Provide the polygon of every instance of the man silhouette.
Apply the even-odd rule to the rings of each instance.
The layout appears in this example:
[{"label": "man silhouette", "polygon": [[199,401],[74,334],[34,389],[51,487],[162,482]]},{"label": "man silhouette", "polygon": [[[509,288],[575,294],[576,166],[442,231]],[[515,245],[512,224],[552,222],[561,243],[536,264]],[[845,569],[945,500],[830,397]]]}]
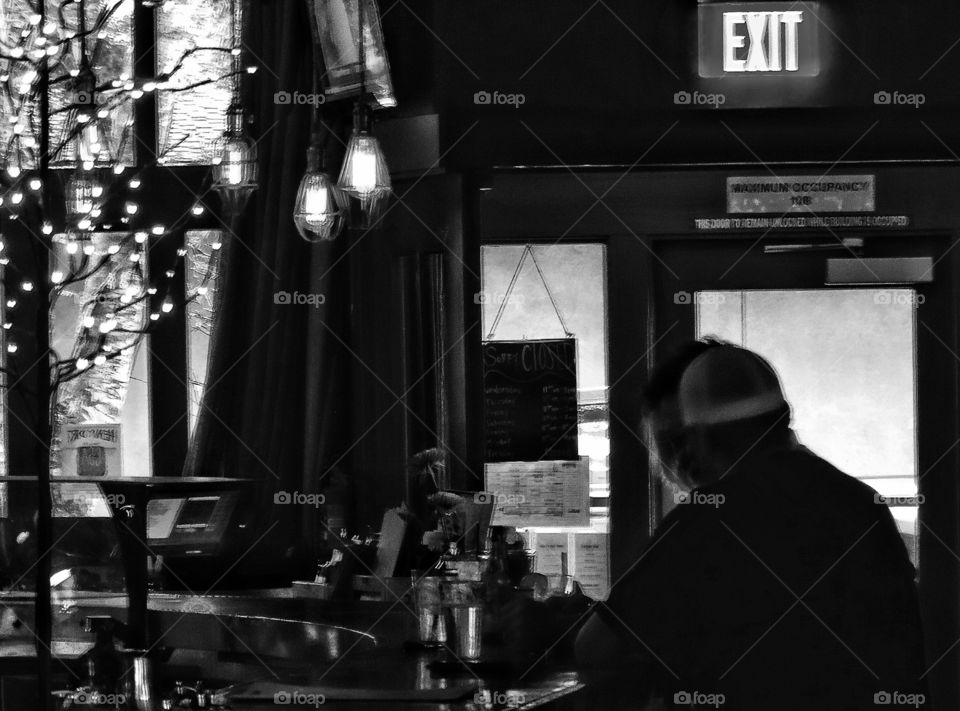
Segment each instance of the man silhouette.
[{"label": "man silhouette", "polygon": [[874,709],[894,698],[920,709],[926,705],[922,636],[913,568],[890,512],[869,486],[843,473],[799,444],[790,426],[790,410],[774,368],[757,354],[731,344],[692,344],[653,375],[645,403],[646,425],[671,481],[678,485],[677,506],[665,517],[647,548],[581,631],[576,654],[590,667],[619,667],[620,674],[641,664],[649,677],[656,677],[664,698],[678,707],[721,707],[741,711],[776,709],[825,709],[843,711]]}]

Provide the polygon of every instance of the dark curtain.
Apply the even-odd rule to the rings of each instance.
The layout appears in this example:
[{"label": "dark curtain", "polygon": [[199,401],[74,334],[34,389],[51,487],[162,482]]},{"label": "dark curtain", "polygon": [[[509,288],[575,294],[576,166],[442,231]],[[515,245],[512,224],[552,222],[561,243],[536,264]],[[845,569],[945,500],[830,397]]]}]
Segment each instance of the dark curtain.
[{"label": "dark curtain", "polygon": [[[220,302],[208,361],[207,386],[185,469],[186,475],[240,477],[257,481],[249,487],[248,535],[243,551],[259,539],[236,569],[244,575],[286,578],[312,573],[311,560],[324,530],[320,509],[313,506],[275,503],[276,492],[325,493],[334,505],[349,501],[339,456],[345,449],[350,416],[345,385],[348,381],[348,239],[345,234],[333,243],[311,245],[299,237],[291,217],[310,135],[310,106],[275,104],[275,91],[312,92],[312,46],[306,6],[302,0],[259,0],[246,5],[245,57],[259,67],[256,75],[247,79],[246,104],[256,119],[249,132],[258,143],[260,173],[258,189],[224,245]],[[323,305],[277,303],[280,292],[323,295]],[[326,116],[324,121],[337,123],[336,117]]]},{"label": "dark curtain", "polygon": [[443,271],[443,255],[436,253],[422,253],[403,256],[399,260],[401,275],[401,297],[403,301],[403,322],[404,392],[407,409],[403,411],[406,435],[406,455],[408,459],[417,452],[434,447],[445,447],[448,439],[447,415],[444,400],[446,373],[444,358],[445,309]]}]

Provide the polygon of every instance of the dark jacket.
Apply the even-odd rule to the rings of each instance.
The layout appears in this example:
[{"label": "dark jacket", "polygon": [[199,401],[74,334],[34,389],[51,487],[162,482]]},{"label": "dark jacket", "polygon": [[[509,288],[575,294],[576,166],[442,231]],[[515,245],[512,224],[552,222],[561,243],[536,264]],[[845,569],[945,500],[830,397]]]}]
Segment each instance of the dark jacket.
[{"label": "dark jacket", "polygon": [[699,700],[705,708],[722,699],[726,710],[781,709],[875,710],[885,695],[925,694],[923,645],[914,569],[887,505],[878,502],[874,491],[803,448],[761,452],[748,457],[718,483],[697,490],[666,517],[637,563],[613,589],[604,614],[608,624],[624,632],[624,640],[636,646],[663,678],[667,699]]}]

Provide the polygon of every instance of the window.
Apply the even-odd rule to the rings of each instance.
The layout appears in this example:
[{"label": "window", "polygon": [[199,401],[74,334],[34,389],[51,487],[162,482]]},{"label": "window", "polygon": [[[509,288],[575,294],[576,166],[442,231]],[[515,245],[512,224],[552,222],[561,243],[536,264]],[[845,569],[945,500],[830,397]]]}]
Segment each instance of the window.
[{"label": "window", "polygon": [[[103,322],[105,315],[116,313],[117,327],[107,335],[104,349],[116,354],[101,364],[94,364],[78,376],[61,384],[53,400],[55,428],[51,452],[51,472],[53,476],[80,473],[63,469],[64,450],[70,447],[63,436],[70,426],[103,424],[120,426],[120,469],[104,472],[109,475],[146,476],[152,472],[150,438],[148,356],[150,339],[131,332],[143,330],[149,323],[147,301],[138,301],[144,294],[148,277],[146,263],[139,245],[129,240],[123,241],[124,233],[97,233],[92,236],[88,257],[94,265],[104,259],[112,247],[119,250],[115,259],[104,261],[104,266],[84,280],[65,286],[54,304],[51,328],[51,345],[59,360],[88,356],[95,346],[89,341],[102,337],[95,325]],[[51,271],[68,270],[65,237],[56,236]]]},{"label": "window", "polygon": [[[488,340],[511,340],[563,338],[565,333],[557,311],[576,340],[577,353],[578,449],[580,455],[589,457],[590,527],[583,529],[538,528],[529,530],[537,555],[537,569],[543,571],[559,570],[559,551],[567,553],[571,562],[579,551],[587,551],[597,545],[597,533],[605,549],[609,522],[609,435],[606,299],[606,253],[604,245],[595,243],[564,243],[531,247],[535,262],[528,257],[517,274],[517,268],[525,249],[525,245],[485,245],[481,251],[484,338]],[[598,571],[595,560],[590,562],[594,566],[591,576],[578,576],[589,595],[603,599],[607,594],[606,572]],[[503,307],[492,338],[489,333]],[[582,553],[583,567],[587,567],[587,553]]]},{"label": "window", "polygon": [[187,305],[186,317],[189,400],[189,432],[193,432],[200,411],[201,401],[205,386],[211,334],[213,328],[217,293],[219,285],[221,248],[224,233],[214,230],[193,230],[186,233],[186,257],[185,272],[186,294],[195,296]]},{"label": "window", "polygon": [[[98,86],[97,105],[105,114],[95,138],[125,170],[93,165],[103,184],[115,187],[116,210],[105,208],[95,229],[73,243],[87,247],[88,267],[108,253],[115,257],[89,277],[66,286],[50,315],[51,344],[60,358],[78,357],[91,337],[104,339],[111,357],[63,383],[53,406],[54,429],[50,464],[53,476],[73,473],[80,464],[99,475],[144,476],[179,473],[187,450],[188,389],[199,360],[205,361],[217,262],[213,244],[220,241],[215,215],[190,210],[204,191],[211,157],[206,149],[222,132],[228,107],[238,4],[229,0],[169,0],[157,8],[130,0],[85,0],[86,49]],[[64,51],[51,55],[50,138],[60,185],[78,164],[76,140],[66,140],[79,103],[71,75],[80,68],[79,3],[47,3],[49,27],[36,29],[35,0],[0,0],[0,165],[18,165],[24,172],[7,171],[0,186],[5,207],[34,199],[38,189],[28,187],[39,149],[39,84],[35,71],[17,56],[60,44]],[[37,324],[29,309],[7,300],[30,302],[20,285],[45,286],[67,258],[64,235],[51,235],[50,274],[42,273],[36,259],[7,259],[16,244],[21,257],[37,245],[26,231],[37,227],[2,214],[0,228],[8,244],[1,260],[10,291],[0,302],[5,307],[0,343],[1,365],[13,368],[10,393],[0,389],[0,474],[8,474],[8,461],[17,464],[16,474],[32,474],[36,442],[29,433],[37,408],[32,376],[17,382],[17,371],[29,370],[30,361],[18,362],[7,347],[30,342]],[[58,629],[66,623],[75,590],[122,591],[122,570],[107,498],[99,485],[58,480],[52,487],[54,536],[52,585]],[[36,533],[36,485],[28,481],[0,486],[0,527],[6,540],[30,541]],[[22,552],[31,544],[16,549],[21,557],[0,569],[0,586],[26,591],[33,585],[35,561]],[[105,446],[70,447],[68,430],[86,425],[119,427],[119,448],[109,447],[110,428],[106,427]],[[161,309],[168,316],[157,325],[163,337],[138,339],[123,329],[143,329]],[[89,317],[101,321],[115,311],[117,328],[90,336]],[[152,81],[183,59],[182,66],[167,87],[156,93]],[[163,168],[142,171],[153,153],[163,157]],[[139,102],[120,98],[120,88],[144,92]],[[185,309],[184,287],[203,293]],[[142,301],[131,297],[149,286],[157,289]],[[162,90],[195,85],[171,96]],[[190,326],[190,354],[184,344]]]},{"label": "window", "polygon": [[[222,77],[230,71],[230,55],[210,48],[231,47],[234,31],[231,14],[231,3],[227,1],[166,0],[157,11],[157,30],[159,39],[157,57],[158,70],[165,72],[170,71],[184,53],[197,47],[209,48],[192,54],[173,82],[174,87],[186,87],[213,77]],[[160,150],[165,153],[165,165],[193,165],[209,163],[209,148],[225,129],[225,113],[231,98],[231,83],[226,78],[175,94],[160,94],[158,104],[158,134]]]},{"label": "window", "polygon": [[[86,0],[84,20],[88,31],[84,49],[99,87],[96,102],[109,114],[100,125],[98,139],[113,157],[119,157],[128,170],[116,175],[105,169],[102,183],[124,187],[149,153],[140,142],[151,138],[167,169],[151,172],[139,192],[127,192],[127,200],[151,201],[152,223],[138,224],[139,212],[92,235],[98,254],[126,234],[117,230],[149,229],[159,222],[178,229],[162,235],[150,234],[142,262],[109,271],[69,286],[50,317],[57,354],[68,357],[80,346],[82,319],[107,300],[119,301],[132,279],[147,280],[151,260],[157,280],[162,279],[180,247],[190,247],[191,255],[185,258],[183,278],[188,287],[205,291],[185,309],[174,292],[172,318],[189,328],[187,351],[174,357],[164,352],[158,357],[173,373],[149,366],[158,356],[148,339],[64,385],[58,394],[51,466],[54,474],[62,474],[60,444],[65,425],[110,422],[121,425],[123,475],[145,476],[153,473],[152,438],[184,439],[178,447],[185,451],[189,428],[176,424],[176,417],[193,420],[205,361],[214,290],[202,282],[211,262],[211,243],[221,238],[213,230],[183,230],[184,218],[203,188],[204,168],[210,162],[209,145],[222,133],[231,96],[232,48],[239,39],[237,3],[221,0],[199,3],[188,0],[168,0],[156,8],[129,0]],[[24,31],[35,26],[33,2],[26,0],[0,0],[0,42],[5,47],[0,64],[0,74],[10,74],[0,94],[0,163],[17,163],[26,171],[36,166],[39,98],[39,84],[27,61],[16,61]],[[54,166],[72,171],[77,163],[76,140],[65,140],[75,115],[76,95],[71,79],[81,66],[80,3],[47,4],[50,30],[26,41],[25,54],[60,42],[64,49],[51,59],[51,146],[63,148],[54,158]],[[175,93],[144,91],[144,105],[155,105],[155,113],[140,111],[129,97],[121,101],[117,88],[159,76],[181,65],[165,89],[192,88]],[[155,423],[150,383],[159,376],[187,384],[182,407],[164,405],[164,416]],[[11,311],[3,320],[14,322],[0,337],[27,340],[34,322]],[[7,393],[4,388],[0,425],[0,474],[7,474]],[[21,191],[30,200],[29,190],[9,181],[0,188],[0,197],[9,198],[8,192]],[[25,264],[16,263],[17,275],[42,284]],[[24,412],[13,414],[27,423],[29,409],[16,394],[11,401]],[[134,321],[148,317],[144,307],[125,311]],[[19,437],[9,445],[25,449],[33,445]],[[191,225],[215,224],[212,218],[192,219]],[[135,48],[135,41],[151,35],[155,41]],[[6,342],[0,349],[1,364],[8,365]],[[208,256],[200,274],[196,255]],[[171,473],[172,465],[166,462],[163,473]],[[179,242],[163,248],[161,242]],[[164,393],[166,401],[177,394]]]},{"label": "window", "polygon": [[[918,298],[912,289],[832,289],[828,290],[702,291],[697,300],[697,336],[713,335],[754,350],[769,360],[777,369],[793,411],[793,426],[801,442],[843,471],[864,481],[884,497],[917,497],[916,426],[915,308]],[[894,506],[890,508],[915,563],[917,552],[917,506]]]}]

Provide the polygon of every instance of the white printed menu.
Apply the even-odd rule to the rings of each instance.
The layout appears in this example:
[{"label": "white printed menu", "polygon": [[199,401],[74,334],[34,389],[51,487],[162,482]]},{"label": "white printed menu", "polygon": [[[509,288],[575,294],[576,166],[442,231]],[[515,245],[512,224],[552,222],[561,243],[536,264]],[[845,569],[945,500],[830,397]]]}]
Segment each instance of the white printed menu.
[{"label": "white printed menu", "polygon": [[610,585],[608,535],[604,533],[586,532],[531,532],[531,545],[536,549],[535,572],[548,576],[561,573],[561,554],[567,554],[568,573],[578,581],[585,594],[596,600],[604,600],[609,596]]},{"label": "white printed menu", "polygon": [[568,533],[545,533],[537,532],[532,535],[532,547],[536,550],[535,565],[535,572],[545,575],[559,575],[562,571],[562,556],[566,554],[568,561],[568,574],[570,561],[569,550]]},{"label": "white printed menu", "polygon": [[604,600],[608,597],[610,584],[609,575],[609,561],[608,538],[607,534],[601,533],[572,533],[574,539],[573,548],[574,576],[580,584],[587,596],[600,600]]},{"label": "white printed menu", "polygon": [[518,528],[539,527],[585,527],[589,525],[589,458],[568,461],[502,462],[485,464],[485,488],[494,501],[494,510],[491,524]]}]

